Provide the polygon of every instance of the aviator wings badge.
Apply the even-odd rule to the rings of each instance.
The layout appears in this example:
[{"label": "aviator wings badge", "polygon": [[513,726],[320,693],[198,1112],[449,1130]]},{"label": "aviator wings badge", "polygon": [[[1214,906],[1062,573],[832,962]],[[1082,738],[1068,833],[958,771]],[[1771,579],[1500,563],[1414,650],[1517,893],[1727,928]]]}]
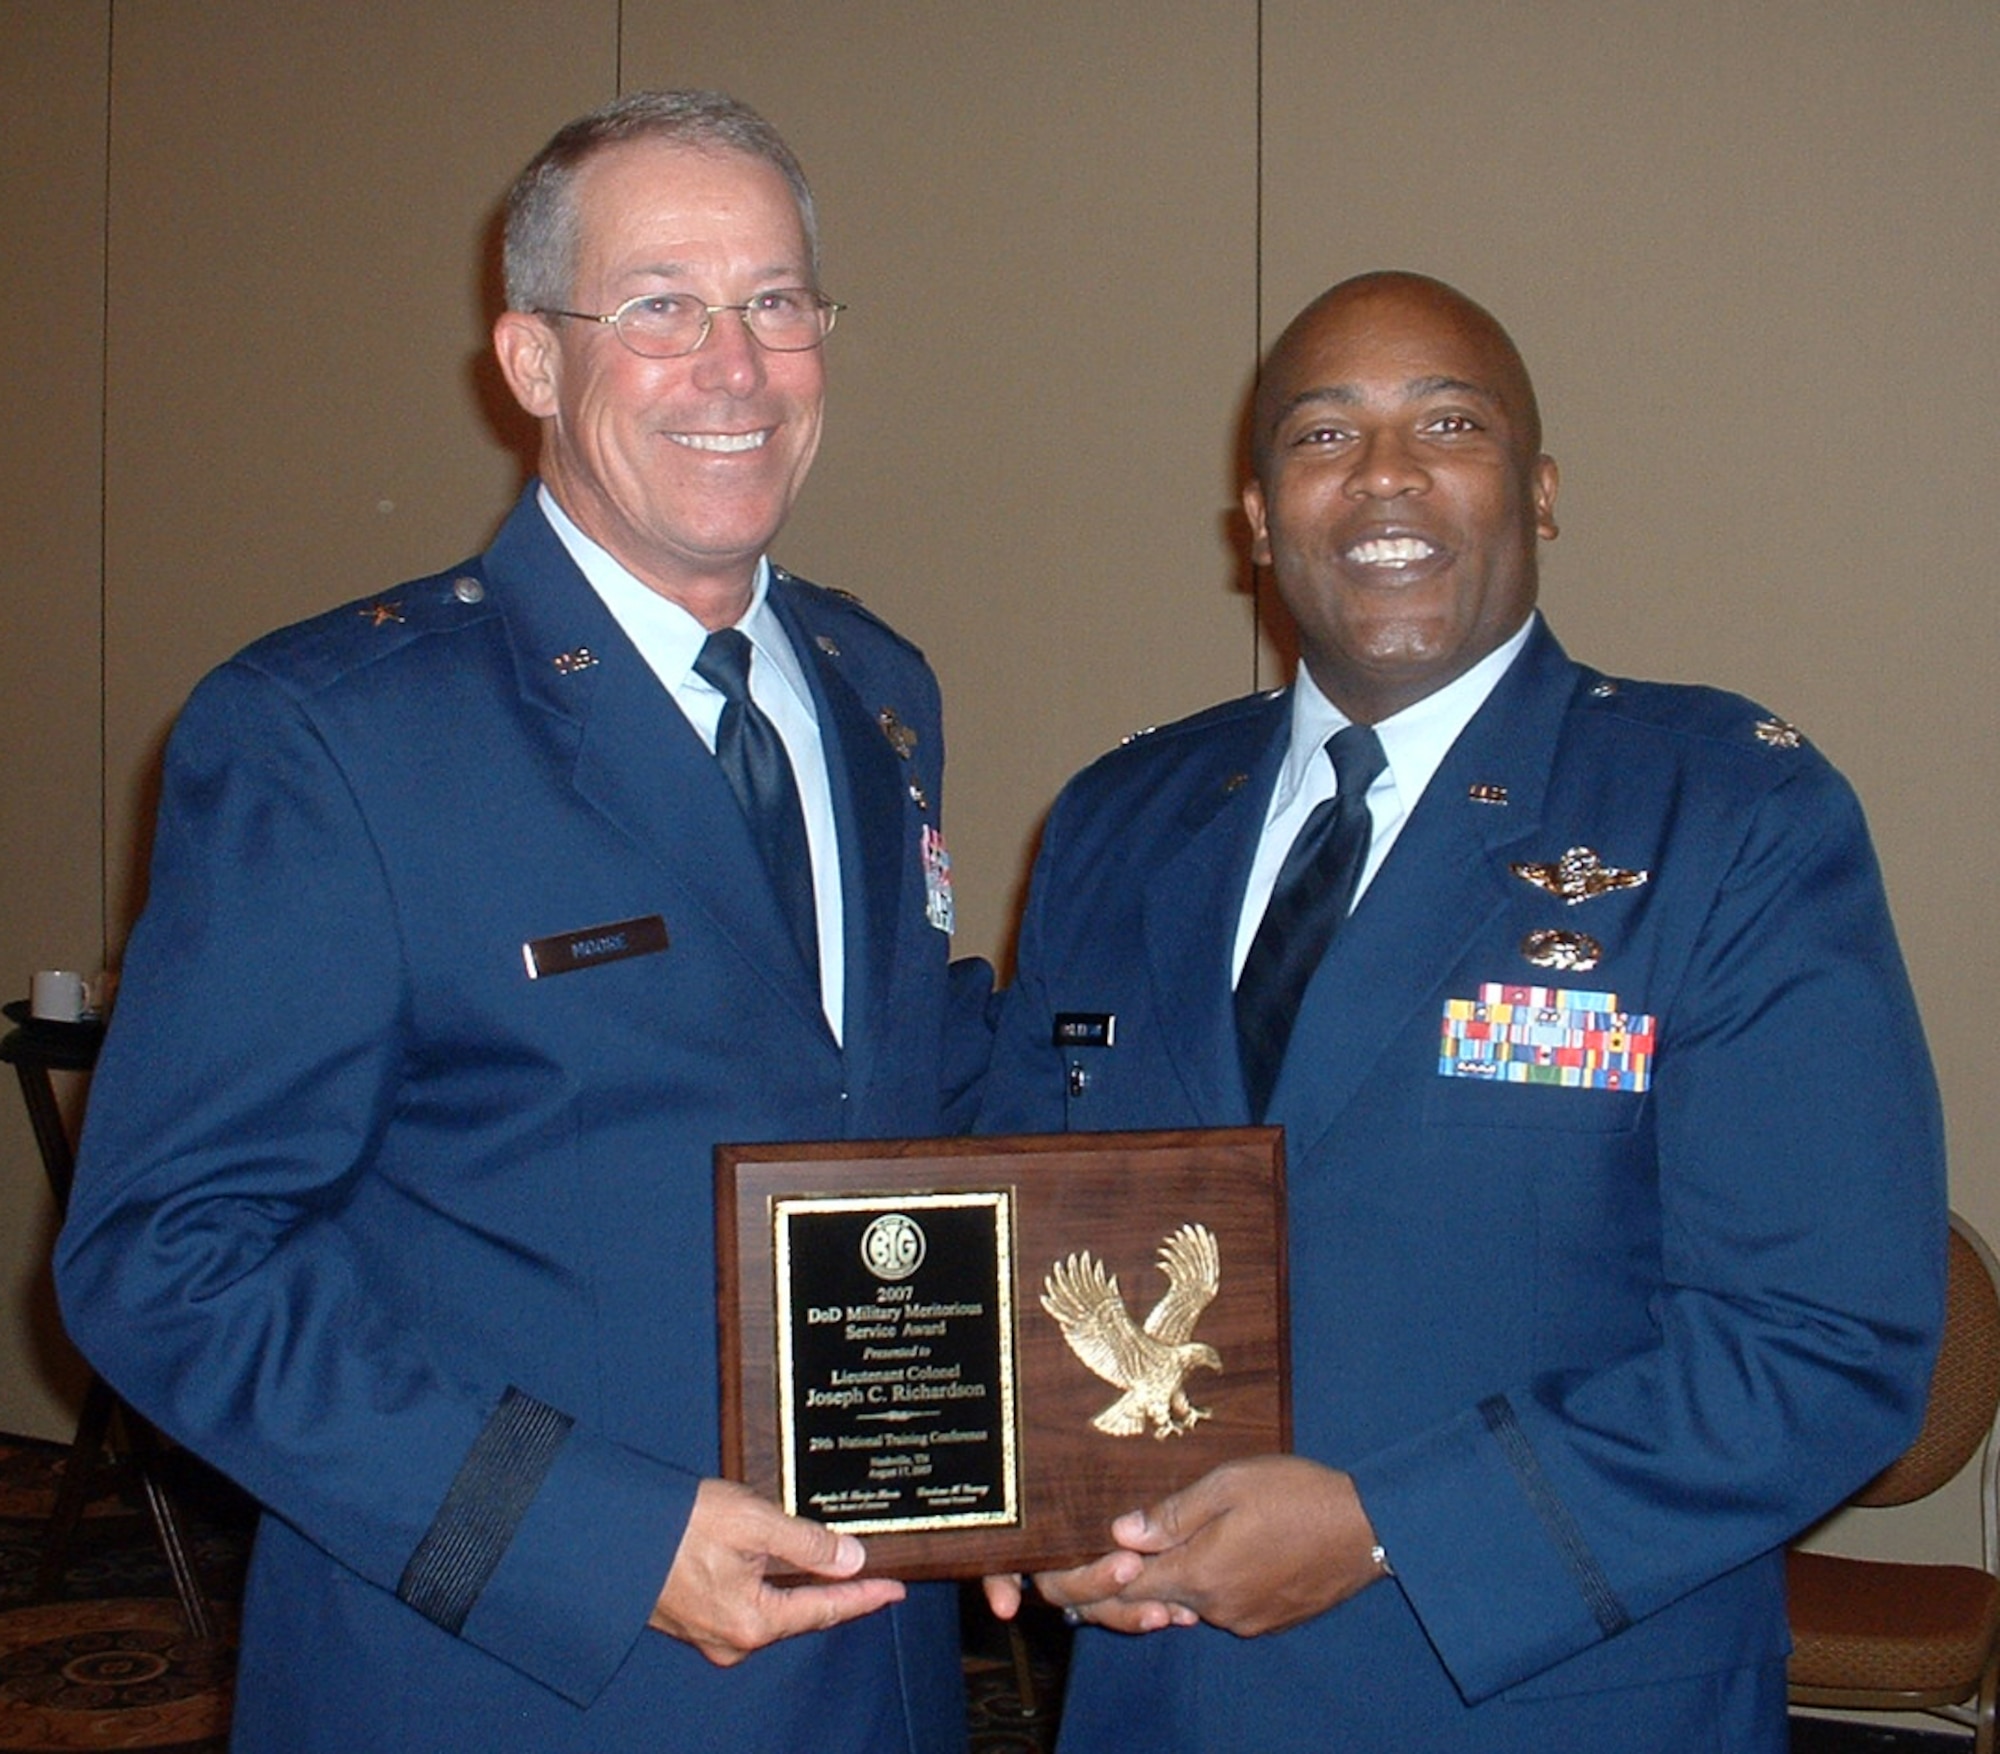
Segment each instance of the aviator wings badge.
[{"label": "aviator wings badge", "polygon": [[1072,1351],[1093,1372],[1125,1393],[1092,1421],[1097,1428],[1113,1436],[1139,1435],[1150,1427],[1157,1440],[1186,1433],[1210,1413],[1189,1402],[1183,1382],[1195,1365],[1221,1371],[1221,1358],[1213,1346],[1191,1339],[1194,1326],[1219,1289],[1219,1252],[1215,1238],[1205,1227],[1192,1223],[1165,1238],[1157,1257],[1170,1287],[1140,1327],[1135,1325],[1121,1298],[1116,1278],[1086,1251],[1055,1264],[1045,1281],[1041,1304],[1061,1328]]},{"label": "aviator wings badge", "polygon": [[1598,854],[1588,847],[1572,847],[1551,863],[1515,863],[1510,867],[1515,875],[1573,905],[1610,892],[1645,885],[1651,873],[1641,870],[1626,870],[1604,865]]}]

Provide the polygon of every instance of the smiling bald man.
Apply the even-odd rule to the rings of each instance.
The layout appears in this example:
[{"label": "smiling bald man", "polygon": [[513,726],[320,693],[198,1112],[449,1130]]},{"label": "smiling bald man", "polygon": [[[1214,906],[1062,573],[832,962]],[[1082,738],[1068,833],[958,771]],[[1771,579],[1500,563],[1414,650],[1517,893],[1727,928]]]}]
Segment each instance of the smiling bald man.
[{"label": "smiling bald man", "polygon": [[[1941,1319],[1946,1214],[1940,1117],[1932,1073],[1860,810],[1847,785],[1789,724],[1736,695],[1608,677],[1569,659],[1536,609],[1538,544],[1554,538],[1558,478],[1521,356],[1490,313],[1434,279],[1380,272],[1337,285],[1304,309],[1271,351],[1255,399],[1247,520],[1299,634],[1296,682],[1134,739],[1071,782],[1047,823],[980,1123],[996,1131],[1282,1125],[1287,1159],[1295,1455],[1247,1458],[1115,1523],[1099,1561],[1036,1582],[1078,1622],[1063,1751],[1325,1749],[1364,1754],[1781,1754],[1786,1746],[1782,1545],[1895,1456],[1917,1427]],[[1065,1046],[1062,1013],[1114,1018],[1115,1047]],[[988,1592],[1009,1613],[1020,1583],[1000,1578]]]}]

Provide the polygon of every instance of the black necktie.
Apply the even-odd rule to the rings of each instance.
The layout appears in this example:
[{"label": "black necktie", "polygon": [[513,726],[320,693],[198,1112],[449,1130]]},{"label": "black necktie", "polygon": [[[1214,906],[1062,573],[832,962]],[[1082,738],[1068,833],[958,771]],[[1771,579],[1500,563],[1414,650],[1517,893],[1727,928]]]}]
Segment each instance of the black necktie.
[{"label": "black necktie", "polygon": [[1283,1062],[1300,1000],[1331,939],[1350,909],[1369,848],[1371,824],[1366,801],[1368,790],[1387,764],[1376,732],[1364,725],[1350,725],[1333,735],[1324,747],[1336,775],[1336,796],[1316,806],[1288,852],[1236,985],[1235,1006],[1242,1066],[1252,1117],[1262,1121]]},{"label": "black necktie", "polygon": [[694,671],[726,697],[717,730],[715,755],[743,810],[792,933],[811,971],[818,971],[817,921],[810,853],[802,808],[787,751],[776,729],[749,693],[750,640],[738,629],[712,631],[694,665]]}]

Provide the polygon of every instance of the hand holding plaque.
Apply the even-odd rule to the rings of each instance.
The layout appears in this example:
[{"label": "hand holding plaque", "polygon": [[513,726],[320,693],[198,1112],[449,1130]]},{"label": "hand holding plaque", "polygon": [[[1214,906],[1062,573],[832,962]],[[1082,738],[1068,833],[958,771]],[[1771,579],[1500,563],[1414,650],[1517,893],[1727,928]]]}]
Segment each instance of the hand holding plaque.
[{"label": "hand holding plaque", "polygon": [[1064,1567],[1104,1551],[1112,1517],[1198,1478],[1221,1461],[1289,1447],[1281,1135],[1269,1128],[1212,1131],[720,1148],[717,1152],[724,1469],[794,1512],[864,1536],[871,1573],[913,1578]]}]

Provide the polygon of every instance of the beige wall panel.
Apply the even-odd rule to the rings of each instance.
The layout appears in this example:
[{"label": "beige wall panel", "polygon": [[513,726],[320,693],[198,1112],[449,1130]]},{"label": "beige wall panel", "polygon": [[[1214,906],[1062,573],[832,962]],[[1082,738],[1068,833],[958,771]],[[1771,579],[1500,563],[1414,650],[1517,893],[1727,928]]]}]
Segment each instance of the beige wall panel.
[{"label": "beige wall panel", "polygon": [[[99,546],[105,94],[109,5],[73,0],[10,0],[0,41],[0,209],[7,217],[12,318],[0,333],[0,482],[5,483],[0,550],[0,691],[7,704],[8,769],[0,793],[0,999],[23,997],[34,966],[95,970],[103,960],[100,858]],[[55,1214],[11,1069],[0,1074],[0,1404],[0,1430],[67,1436],[81,1369],[60,1334],[47,1272]]]},{"label": "beige wall panel", "polygon": [[273,7],[262,0],[147,0],[118,7],[113,88],[107,548],[108,807],[114,941],[129,923],[160,740],[191,685],[206,669],[267,628],[451,562],[483,543],[519,485],[526,432],[486,363],[486,332],[494,305],[490,227],[507,180],[559,122],[615,90],[614,0],[433,0],[420,7],[355,7],[332,0]]},{"label": "beige wall panel", "polygon": [[1251,686],[1253,621],[1221,519],[1233,496],[1233,417],[1254,358],[1255,15],[1233,0],[1160,0],[1142,12],[1108,4],[984,7],[853,0],[833,7],[770,6],[757,29],[741,7],[626,0],[624,83],[720,85],[764,109],[804,158],[823,211],[829,289],[853,306],[832,341],[827,441],[779,555],[805,574],[855,591],[926,648],[945,684],[952,751],[949,814],[963,953],[996,953],[1010,930],[1031,836],[1062,780],[1133,727],[1175,716]]},{"label": "beige wall panel", "polygon": [[[1955,1200],[1990,1236],[2000,1235],[2000,1101],[1990,1069],[1990,1011],[2000,972],[1991,901],[2000,845],[1994,795],[2000,608],[1988,576],[2000,539],[2000,226],[2000,9],[1970,0],[1642,4],[1549,0],[1533,7],[1413,0],[1389,7],[1265,0],[1264,289],[1273,328],[1322,285],[1369,266],[1413,266],[1458,282],[1508,322],[1538,376],[1551,449],[1563,463],[1562,538],[1546,555],[1544,604],[1578,656],[1632,674],[1715,681],[1750,693],[1802,725],[1853,778],[1867,802],[1946,1089]],[[1940,1510],[1844,1518],[1840,1534],[1885,1550],[1969,1552],[1963,1503]]]},{"label": "beige wall panel", "polygon": [[1399,7],[1394,35],[1355,27],[1374,9],[1267,0],[1266,312],[1274,324],[1329,280],[1368,266],[1404,263],[1459,281],[1512,325],[1541,383],[1551,447],[1564,464],[1563,537],[1547,554],[1545,603],[1573,650],[1615,670],[1720,682],[1758,697],[1803,726],[1856,781],[1868,803],[1950,1098],[1959,1200],[1987,1228],[2000,1231],[2000,1116],[1983,1021],[2000,972],[1989,902],[2000,846],[1992,798],[2000,612],[1981,560],[2000,547],[1995,406],[2000,400],[2000,10],[1967,3],[1614,6],[1567,0],[1526,8],[1421,0]]}]

